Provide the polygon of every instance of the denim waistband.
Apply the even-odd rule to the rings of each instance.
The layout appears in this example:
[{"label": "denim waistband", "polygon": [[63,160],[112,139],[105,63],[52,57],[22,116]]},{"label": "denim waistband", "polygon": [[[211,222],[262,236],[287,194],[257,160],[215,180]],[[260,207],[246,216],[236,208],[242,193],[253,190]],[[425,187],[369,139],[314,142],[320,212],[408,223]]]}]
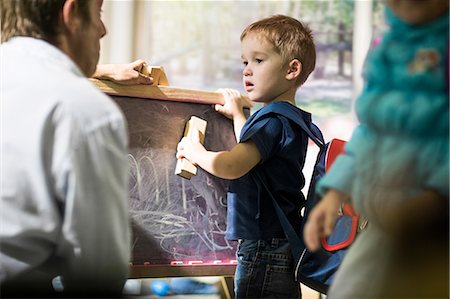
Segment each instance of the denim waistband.
[{"label": "denim waistband", "polygon": [[285,243],[289,241],[288,240],[287,238],[270,238],[272,239],[262,240],[256,240],[242,239],[238,239],[238,243],[239,245],[245,242],[246,241],[260,242],[264,242],[273,246],[277,246],[281,243]]}]

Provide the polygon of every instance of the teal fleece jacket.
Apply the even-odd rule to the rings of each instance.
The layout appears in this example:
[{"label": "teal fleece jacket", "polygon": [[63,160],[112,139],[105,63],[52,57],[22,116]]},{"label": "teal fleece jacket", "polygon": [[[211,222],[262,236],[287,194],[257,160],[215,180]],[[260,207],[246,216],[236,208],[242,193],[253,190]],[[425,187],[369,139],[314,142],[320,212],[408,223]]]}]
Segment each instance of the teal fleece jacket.
[{"label": "teal fleece jacket", "polygon": [[449,193],[449,108],[448,79],[446,73],[449,42],[449,13],[422,26],[411,26],[398,19],[388,8],[386,14],[390,29],[383,38],[381,43],[368,54],[364,70],[365,88],[356,103],[356,112],[360,123],[346,147],[346,153],[338,158],[331,169],[318,185],[318,190],[322,195],[330,188],[339,190],[351,196],[352,202],[356,210],[373,222],[383,221],[383,212],[390,200],[404,201],[420,194],[425,190],[433,189],[448,197]]}]

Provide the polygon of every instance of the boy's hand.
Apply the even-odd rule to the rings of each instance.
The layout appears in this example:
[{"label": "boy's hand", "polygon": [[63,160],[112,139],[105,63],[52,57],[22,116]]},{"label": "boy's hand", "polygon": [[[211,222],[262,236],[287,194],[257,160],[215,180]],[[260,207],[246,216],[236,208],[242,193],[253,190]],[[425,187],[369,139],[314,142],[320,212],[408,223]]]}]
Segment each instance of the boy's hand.
[{"label": "boy's hand", "polygon": [[233,119],[239,115],[243,115],[243,105],[245,100],[238,90],[230,89],[220,89],[216,91],[222,93],[224,100],[224,105],[216,104],[213,106],[215,110],[230,119]]},{"label": "boy's hand", "polygon": [[147,74],[142,71],[146,68],[146,64],[144,60],[137,60],[127,64],[110,64],[98,65],[96,71],[93,76],[94,78],[111,80],[112,81],[119,84],[124,85],[149,84],[153,84],[153,79]]},{"label": "boy's hand", "polygon": [[338,214],[339,208],[346,198],[344,194],[335,190],[329,190],[316,206],[313,209],[310,213],[304,228],[303,235],[306,247],[311,251],[317,251],[320,247],[320,238],[327,235],[331,234],[334,228]]},{"label": "boy's hand", "polygon": [[197,155],[205,150],[204,146],[200,143],[200,135],[201,133],[197,130],[193,134],[187,137],[183,137],[179,143],[178,143],[176,155],[177,159],[185,158],[195,165],[197,165],[196,159],[195,158]]}]

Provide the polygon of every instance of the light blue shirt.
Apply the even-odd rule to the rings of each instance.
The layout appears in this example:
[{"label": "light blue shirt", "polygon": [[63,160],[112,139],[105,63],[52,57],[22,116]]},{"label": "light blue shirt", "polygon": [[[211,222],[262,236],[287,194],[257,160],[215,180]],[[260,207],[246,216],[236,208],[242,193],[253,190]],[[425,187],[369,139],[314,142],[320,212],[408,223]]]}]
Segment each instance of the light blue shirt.
[{"label": "light blue shirt", "polygon": [[79,275],[87,279],[95,278],[107,283],[113,281],[123,281],[127,278],[130,249],[130,231],[127,205],[128,169],[127,157],[128,139],[124,117],[116,105],[89,82],[70,58],[57,48],[42,40],[25,37],[16,37],[1,45],[1,191],[0,214],[0,283],[9,280],[20,279],[21,274],[28,272],[53,276],[64,275],[68,278]]}]

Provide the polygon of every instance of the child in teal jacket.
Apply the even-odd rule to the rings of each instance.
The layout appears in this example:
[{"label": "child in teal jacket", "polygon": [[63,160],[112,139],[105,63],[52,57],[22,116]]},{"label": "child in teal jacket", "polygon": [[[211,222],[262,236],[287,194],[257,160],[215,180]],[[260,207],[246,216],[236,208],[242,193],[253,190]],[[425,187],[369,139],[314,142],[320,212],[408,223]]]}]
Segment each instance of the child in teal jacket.
[{"label": "child in teal jacket", "polygon": [[340,268],[330,289],[328,298],[379,298],[394,297],[413,298],[448,297],[448,219],[449,183],[449,122],[448,69],[449,25],[448,1],[433,0],[423,1],[389,0],[386,14],[390,29],[380,44],[368,55],[365,71],[365,87],[356,104],[356,110],[360,123],[346,147],[346,153],[338,159],[319,185],[319,191],[325,196],[312,212],[304,231],[305,242],[311,251],[319,247],[319,236],[331,233],[340,203],[350,200],[358,212],[369,220],[369,228],[362,233],[351,247]]}]

